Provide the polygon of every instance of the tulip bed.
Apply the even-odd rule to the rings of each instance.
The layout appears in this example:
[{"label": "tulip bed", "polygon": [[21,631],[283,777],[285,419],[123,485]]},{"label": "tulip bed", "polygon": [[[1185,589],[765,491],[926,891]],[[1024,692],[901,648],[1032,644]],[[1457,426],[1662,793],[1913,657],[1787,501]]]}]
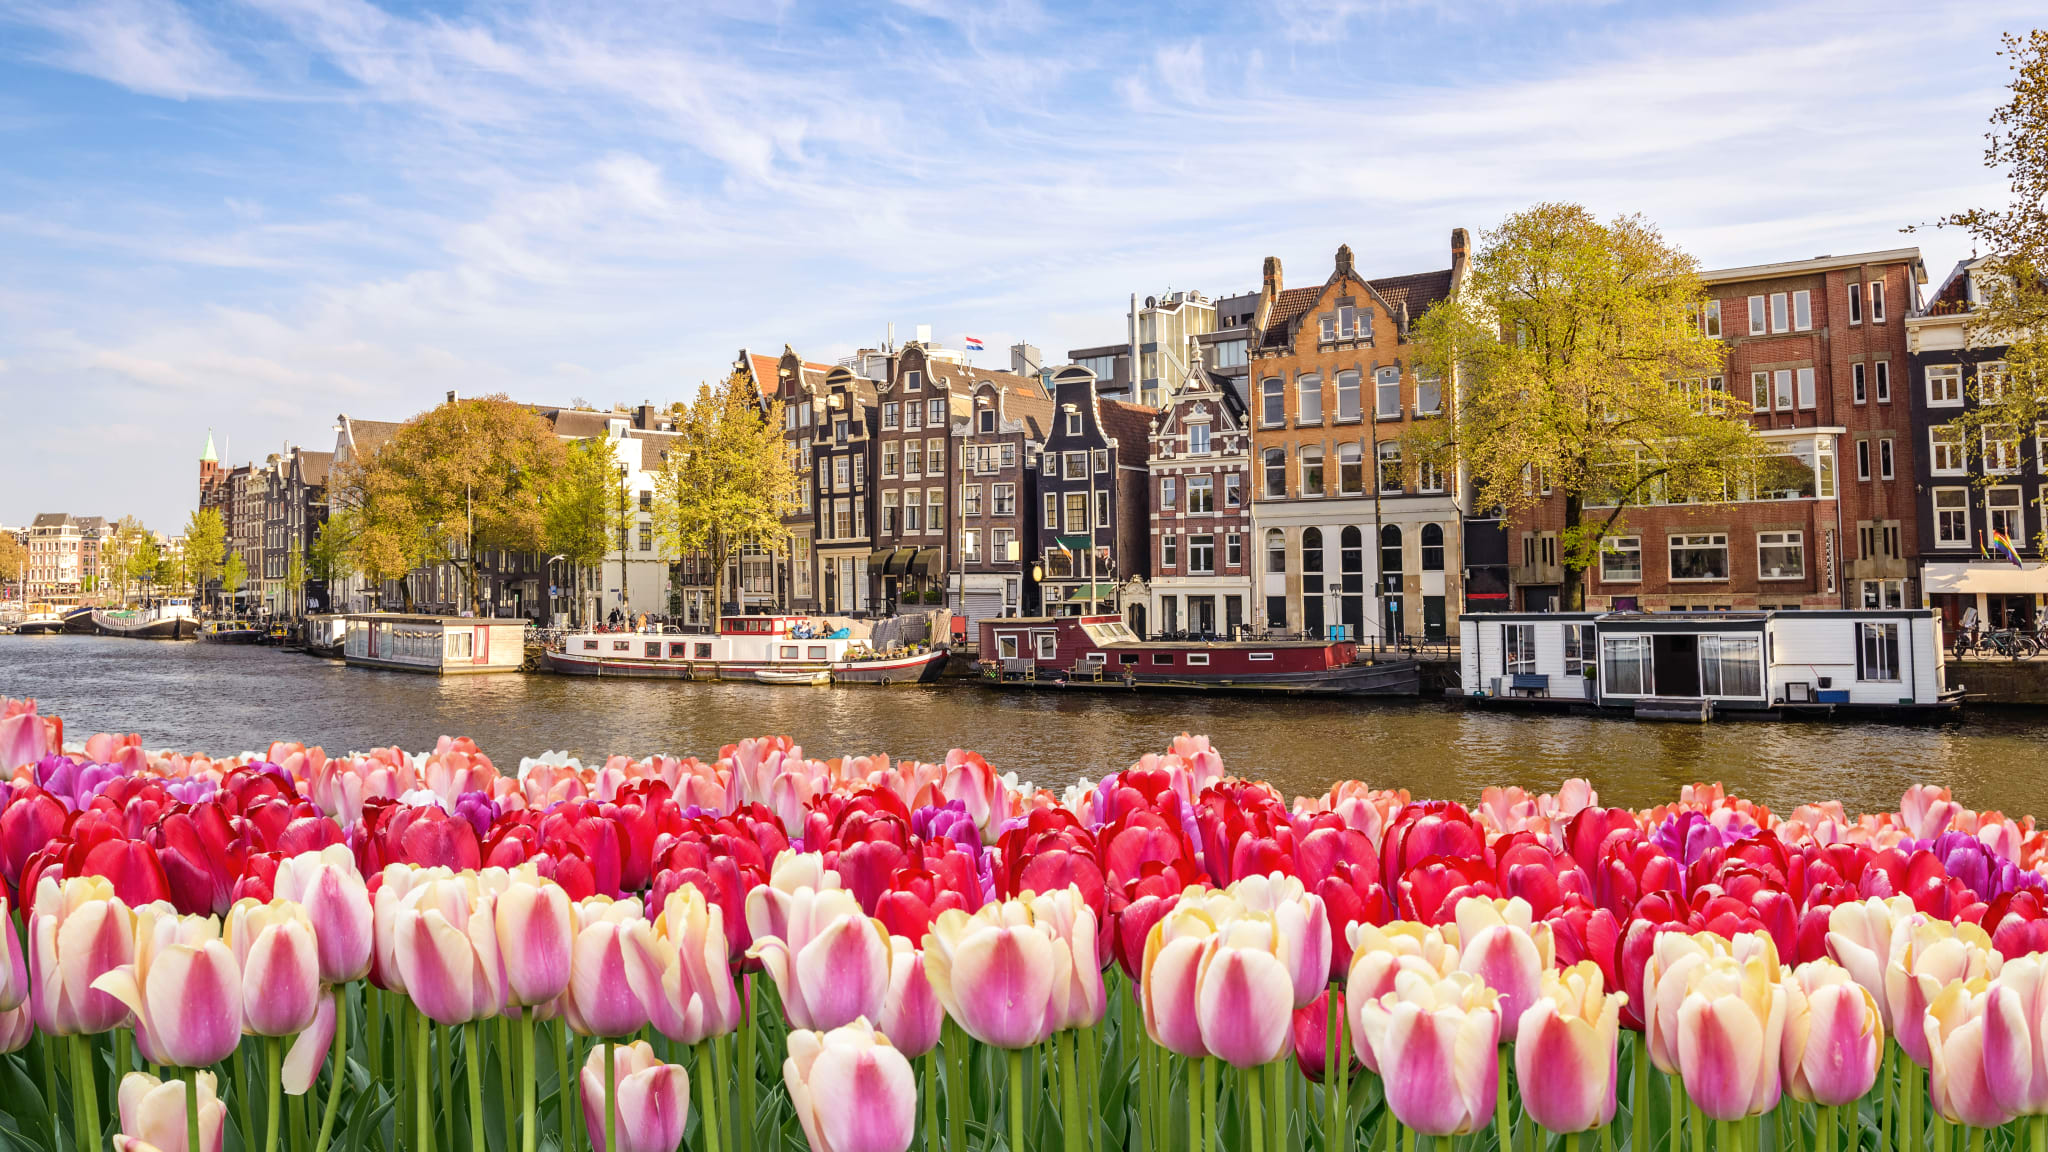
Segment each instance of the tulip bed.
[{"label": "tulip bed", "polygon": [[550,754],[503,773],[466,740],[337,756],[294,743],[229,757],[146,751],[137,738],[96,735],[74,744],[29,701],[0,704],[0,1150],[556,1149],[869,1152],[954,1149],[1320,1150],[1443,1147],[1500,1152],[2048,1149],[2048,935],[2042,890],[2048,841],[2031,820],[1966,810],[1940,788],[1915,787],[1895,812],[1853,817],[1831,802],[1779,814],[1703,784],[1647,811],[1604,807],[1583,780],[1544,795],[1490,787],[1472,808],[1347,781],[1289,804],[1269,785],[1230,776],[1206,739],[1183,735],[1126,770],[1051,792],[957,750],[937,764],[859,756],[814,760],[783,738],[740,741],[713,760],[614,757],[595,767]]}]

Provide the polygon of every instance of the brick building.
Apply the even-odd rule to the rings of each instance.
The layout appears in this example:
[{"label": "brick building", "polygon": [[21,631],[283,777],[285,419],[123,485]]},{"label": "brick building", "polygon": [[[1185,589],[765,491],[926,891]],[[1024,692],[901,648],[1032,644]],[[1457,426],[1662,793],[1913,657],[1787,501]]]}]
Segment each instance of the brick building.
[{"label": "brick building", "polygon": [[951,428],[959,470],[957,509],[959,556],[955,569],[953,602],[967,619],[967,635],[978,636],[977,621],[988,616],[1035,614],[1038,610],[1037,587],[1029,578],[1031,543],[1037,539],[1038,517],[1034,483],[1039,455],[1052,421],[1053,405],[1037,376],[1015,373],[974,373],[970,394],[971,415]]},{"label": "brick building", "polygon": [[819,607],[824,612],[849,613],[869,610],[869,568],[875,540],[870,530],[874,495],[868,472],[875,434],[876,384],[839,365],[828,371],[813,427],[812,476]]},{"label": "brick building", "polygon": [[1036,478],[1040,515],[1034,560],[1041,572],[1041,612],[1051,615],[1115,611],[1118,603],[1135,631],[1146,634],[1149,597],[1146,580],[1150,573],[1148,453],[1151,423],[1158,410],[1100,397],[1093,372],[1077,365],[1055,370],[1052,382],[1055,409]]},{"label": "brick building", "polygon": [[1151,620],[1158,631],[1230,636],[1249,621],[1252,597],[1251,435],[1244,403],[1229,377],[1211,373],[1196,359],[1153,426],[1149,454],[1152,535]]},{"label": "brick building", "polygon": [[[804,361],[787,343],[779,357],[771,357],[742,350],[735,367],[749,374],[763,393],[764,403],[780,402],[784,439],[795,460],[798,476],[799,506],[783,519],[785,539],[782,555],[773,561],[773,581],[780,610],[805,614],[819,610],[815,546],[816,536],[815,479],[812,473],[812,454],[815,447],[815,422],[821,409],[828,366]],[[758,549],[743,556],[742,570],[763,562]]]}]

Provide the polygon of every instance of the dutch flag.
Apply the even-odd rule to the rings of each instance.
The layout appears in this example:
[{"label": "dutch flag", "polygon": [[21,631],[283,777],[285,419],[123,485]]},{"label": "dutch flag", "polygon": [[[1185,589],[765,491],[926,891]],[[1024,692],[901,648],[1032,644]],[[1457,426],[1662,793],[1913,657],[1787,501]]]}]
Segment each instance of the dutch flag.
[{"label": "dutch flag", "polygon": [[982,339],[976,336],[963,336],[963,343],[966,350],[971,351],[980,351],[984,350],[984,345]]}]

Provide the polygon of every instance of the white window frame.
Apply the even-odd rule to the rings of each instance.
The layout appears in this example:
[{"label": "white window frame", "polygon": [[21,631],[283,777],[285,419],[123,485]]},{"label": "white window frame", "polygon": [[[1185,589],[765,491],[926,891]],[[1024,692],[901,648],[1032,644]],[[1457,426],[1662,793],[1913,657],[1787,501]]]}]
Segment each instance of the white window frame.
[{"label": "white window frame", "polygon": [[1928,408],[1961,408],[1964,403],[1962,385],[1962,366],[1958,364],[1928,365],[1925,372],[1925,385]]},{"label": "white window frame", "polygon": [[1788,293],[1781,292],[1770,294],[1770,313],[1771,333],[1776,334],[1787,332],[1790,326],[1790,302]]},{"label": "white window frame", "polygon": [[[1643,578],[1641,536],[1636,536],[1609,537],[1604,543],[1600,555],[1599,579],[1603,583],[1640,583]],[[1611,562],[1621,558],[1633,556],[1633,575],[1624,574],[1627,570],[1611,567]]]},{"label": "white window frame", "polygon": [[1814,368],[1809,367],[1795,369],[1795,389],[1797,408],[1801,410],[1811,410],[1817,407],[1817,399]]},{"label": "white window frame", "polygon": [[[1401,394],[1399,368],[1390,366],[1377,369],[1374,376],[1375,400],[1374,414],[1376,419],[1398,419],[1401,414]],[[1391,411],[1386,402],[1390,394],[1392,399]]]},{"label": "white window frame", "polygon": [[1535,675],[1537,666],[1535,625],[1526,623],[1505,623],[1501,625],[1502,635],[1502,667],[1504,676]]},{"label": "white window frame", "polygon": [[1849,282],[1847,286],[1847,296],[1848,324],[1853,327],[1862,324],[1862,285],[1857,282]]},{"label": "white window frame", "polygon": [[1869,292],[1868,299],[1871,322],[1875,324],[1885,323],[1885,299],[1884,284],[1882,280],[1868,282],[1868,288]]},{"label": "white window frame", "polygon": [[1929,473],[1938,476],[1965,475],[1967,470],[1959,435],[1955,430],[1945,425],[1931,425],[1927,430],[1929,441]]},{"label": "white window frame", "polygon": [[1875,398],[1877,403],[1889,403],[1891,399],[1889,368],[1889,360],[1879,360],[1874,363],[1873,369]]},{"label": "white window frame", "polygon": [[1793,331],[1808,331],[1812,329],[1813,322],[1810,290],[1797,290],[1792,293]]},{"label": "white window frame", "polygon": [[1855,626],[1856,678],[1859,682],[1901,683],[1901,627],[1899,623],[1886,621],[1858,621]]},{"label": "white window frame", "polygon": [[1301,374],[1296,379],[1296,426],[1320,426],[1324,424],[1322,381],[1320,373],[1310,372]]},{"label": "white window frame", "polygon": [[1773,372],[1774,407],[1778,411],[1790,411],[1793,407],[1793,371],[1788,369],[1781,369]]},{"label": "white window frame", "polygon": [[1981,432],[1982,440],[1981,447],[1984,472],[1993,475],[2012,475],[2021,472],[2020,449],[2021,437],[2016,434],[2001,438],[1993,434],[2010,428],[2004,425],[1986,426]]},{"label": "white window frame", "polygon": [[1762,295],[1751,295],[1747,297],[1748,303],[1748,335],[1754,336],[1766,334],[1766,297]]},{"label": "white window frame", "polygon": [[1753,371],[1751,375],[1753,412],[1768,412],[1771,408],[1771,374],[1767,371]]},{"label": "white window frame", "polygon": [[[1667,536],[1667,550],[1668,580],[1672,583],[1726,583],[1730,577],[1730,551],[1727,533],[1672,533]],[[1677,576],[1676,553],[1681,552],[1710,552],[1718,548],[1722,556],[1721,574],[1705,576]]]},{"label": "white window frame", "polygon": [[1864,405],[1867,400],[1867,365],[1860,361],[1851,364],[1852,390],[1852,400],[1855,405]]},{"label": "white window frame", "polygon": [[[1969,489],[1965,487],[1938,487],[1931,490],[1930,504],[1933,514],[1934,539],[1936,548],[1966,548],[1970,546],[1971,526],[1974,512],[1969,495]],[[1961,512],[1961,530],[1959,536],[1952,538],[1943,532],[1944,512],[1952,513]],[[1946,509],[1943,501],[1953,497],[1954,504]]]},{"label": "white window frame", "polygon": [[[1999,485],[1987,488],[1984,493],[1986,512],[1987,533],[1998,530],[1998,521],[2002,513],[2009,513],[2016,524],[2016,530],[2006,534],[2017,546],[2024,546],[2026,539],[2026,519],[2024,493],[2017,485]],[[2009,499],[2010,504],[1999,504],[1994,501]]]},{"label": "white window frame", "polygon": [[1858,481],[1867,481],[1872,478],[1871,465],[1871,442],[1865,438],[1856,440],[1857,474]]},{"label": "white window frame", "polygon": [[[1757,532],[1757,557],[1758,579],[1762,581],[1796,581],[1805,579],[1805,548],[1803,531]],[[1799,567],[1792,571],[1780,571],[1774,574],[1765,566],[1764,555],[1766,548],[1795,549]]]},{"label": "white window frame", "polygon": [[1881,479],[1894,479],[1894,455],[1892,439],[1887,437],[1879,439],[1879,474]]}]

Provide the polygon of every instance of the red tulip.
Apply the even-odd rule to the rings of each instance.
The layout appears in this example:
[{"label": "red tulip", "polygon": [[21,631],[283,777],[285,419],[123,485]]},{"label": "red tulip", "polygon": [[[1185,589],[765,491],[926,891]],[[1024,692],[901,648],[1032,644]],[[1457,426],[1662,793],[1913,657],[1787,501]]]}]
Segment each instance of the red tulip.
[{"label": "red tulip", "polygon": [[1444,801],[1410,803],[1395,815],[1381,841],[1382,880],[1391,890],[1407,878],[1412,870],[1434,858],[1462,859],[1483,864],[1487,854],[1484,833],[1460,805]]},{"label": "red tulip", "polygon": [[20,886],[22,871],[30,857],[63,832],[70,815],[60,801],[40,789],[31,786],[18,789],[0,810],[0,873],[11,891],[25,891]]}]

